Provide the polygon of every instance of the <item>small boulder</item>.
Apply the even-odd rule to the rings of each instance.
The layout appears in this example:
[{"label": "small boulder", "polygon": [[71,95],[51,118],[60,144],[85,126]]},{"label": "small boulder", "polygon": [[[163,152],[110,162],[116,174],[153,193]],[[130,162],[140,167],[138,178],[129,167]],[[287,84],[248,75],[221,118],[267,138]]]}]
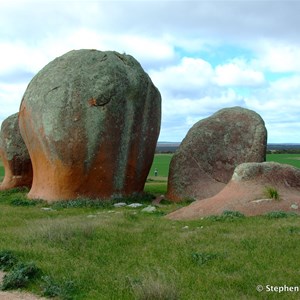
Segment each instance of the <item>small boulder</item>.
[{"label": "small boulder", "polygon": [[57,58],[44,67],[31,81],[26,90],[21,104],[19,122],[21,133],[28,148],[33,164],[34,175],[32,187],[28,195],[29,198],[40,198],[51,202],[61,199],[71,199],[79,197],[100,198],[111,198],[115,195],[126,196],[143,192],[145,182],[149,172],[153,159],[160,128],[161,108],[161,95],[141,66],[132,56],[111,51],[83,50],[73,50]]},{"label": "small boulder", "polygon": [[0,190],[6,190],[18,187],[31,187],[33,174],[31,160],[25,144],[20,133],[18,123],[18,113],[12,115],[3,121],[1,128],[0,135],[0,154],[5,170],[5,176],[3,181],[0,186]]},{"label": "small boulder", "polygon": [[267,131],[263,120],[256,112],[240,107],[234,107],[220,110],[211,116],[196,123],[189,131],[174,155],[171,161],[168,182],[168,189],[166,197],[173,201],[180,201],[187,198],[202,199],[213,196],[223,189],[230,179],[236,166],[244,162],[264,162],[266,157]]},{"label": "small boulder", "polygon": [[127,206],[127,207],[134,208],[138,208],[144,205],[140,203],[133,203],[128,205]]},{"label": "small boulder", "polygon": [[124,202],[117,202],[119,203],[115,203],[114,206],[115,207],[117,208],[126,206],[128,204]]},{"label": "small boulder", "polygon": [[[300,213],[299,207],[300,205],[300,169],[289,165],[282,164],[271,162],[264,162],[262,163],[244,163],[238,166],[235,170],[232,178],[225,188],[216,195],[210,198],[196,201],[190,205],[174,212],[167,216],[171,219],[195,219],[211,215],[221,214],[225,211],[238,211],[247,216],[259,215],[273,211],[283,211]],[[274,192],[270,194],[270,190]]]},{"label": "small boulder", "polygon": [[156,211],[156,207],[151,205],[150,205],[146,207],[141,210],[141,212],[152,213]]}]

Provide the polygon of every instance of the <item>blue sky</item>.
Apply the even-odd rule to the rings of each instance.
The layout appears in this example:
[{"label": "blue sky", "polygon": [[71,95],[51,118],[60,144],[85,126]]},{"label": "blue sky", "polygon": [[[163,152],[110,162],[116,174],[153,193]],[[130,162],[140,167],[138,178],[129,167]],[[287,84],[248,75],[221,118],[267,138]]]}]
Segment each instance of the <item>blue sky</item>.
[{"label": "blue sky", "polygon": [[51,60],[73,49],[91,48],[101,50],[113,50],[133,55],[142,65],[162,94],[162,125],[159,141],[181,141],[194,123],[209,116],[220,109],[239,105],[258,112],[265,121],[268,132],[268,142],[273,143],[285,142],[300,143],[300,39],[298,31],[300,27],[300,1],[279,0],[251,1],[244,0],[178,1],[137,1],[27,0],[0,1],[0,123],[10,115],[18,111],[20,102],[27,86],[33,76]]}]

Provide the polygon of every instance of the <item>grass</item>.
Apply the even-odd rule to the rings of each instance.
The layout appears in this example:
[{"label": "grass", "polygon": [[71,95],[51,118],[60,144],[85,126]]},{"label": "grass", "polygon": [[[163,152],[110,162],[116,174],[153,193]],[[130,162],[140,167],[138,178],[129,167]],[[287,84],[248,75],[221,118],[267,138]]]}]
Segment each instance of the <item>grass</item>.
[{"label": "grass", "polygon": [[[300,228],[300,217],[279,212],[259,217],[245,217],[237,212],[228,211],[218,218],[209,217],[193,221],[171,221],[164,218],[164,214],[178,208],[180,204],[167,204],[157,208],[158,213],[148,214],[142,213],[141,209],[117,208],[112,206],[98,207],[81,206],[75,207],[61,207],[56,209],[48,204],[48,210],[44,210],[45,203],[39,201],[36,205],[15,206],[10,203],[15,199],[25,197],[26,191],[16,190],[0,194],[0,250],[6,250],[3,260],[6,264],[14,263],[12,253],[16,255],[21,262],[34,264],[43,274],[27,285],[26,289],[42,295],[56,296],[60,299],[125,299],[255,299],[276,299],[276,293],[256,292],[256,285],[298,285],[300,262],[296,257],[300,250],[299,238]],[[297,299],[299,295],[291,293],[281,294],[280,299]]]},{"label": "grass", "polygon": [[280,200],[280,196],[276,188],[272,187],[266,187],[265,189],[265,193],[266,197],[274,200]]},{"label": "grass", "polygon": [[[145,205],[139,209],[123,208],[114,208],[113,202],[94,205],[87,199],[81,199],[65,204],[48,205],[41,201],[32,202],[26,198],[27,189],[17,189],[0,193],[0,250],[6,251],[1,263],[14,264],[14,255],[25,264],[33,264],[43,274],[28,283],[26,289],[39,294],[60,299],[88,300],[99,299],[183,299],[277,299],[278,293],[256,291],[256,285],[291,286],[298,285],[300,262],[297,258],[299,252],[300,216],[275,211],[260,217],[245,217],[238,212],[226,211],[222,216],[213,216],[195,221],[169,221],[162,216],[186,204],[177,204],[165,202],[153,213],[142,213],[141,209],[151,202],[151,198],[139,199]],[[150,193],[165,194],[170,155],[157,155],[145,188]],[[298,293],[280,293],[280,299],[299,299]],[[20,266],[15,271],[15,278],[25,268]],[[159,176],[153,176],[154,168],[158,168]],[[282,158],[281,154],[277,154],[277,158]],[[294,160],[286,158],[284,162]]]},{"label": "grass", "polygon": [[285,164],[288,164],[298,168],[300,168],[300,154],[268,154],[267,157],[267,161],[272,161]]},{"label": "grass", "polygon": [[156,154],[149,174],[150,177],[154,176],[154,173],[155,167],[158,171],[158,176],[161,177],[168,177],[169,167],[170,162],[172,157],[172,154]]}]

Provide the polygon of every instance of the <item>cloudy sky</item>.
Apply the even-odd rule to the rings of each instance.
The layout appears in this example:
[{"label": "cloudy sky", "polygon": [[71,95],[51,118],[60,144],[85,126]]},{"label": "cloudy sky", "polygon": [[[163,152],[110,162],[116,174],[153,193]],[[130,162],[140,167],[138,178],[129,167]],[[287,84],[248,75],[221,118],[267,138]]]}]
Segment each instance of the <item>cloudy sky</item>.
[{"label": "cloudy sky", "polygon": [[181,141],[191,126],[199,120],[209,116],[221,108],[239,106],[254,110],[262,116],[267,126],[269,143],[279,143],[283,142],[300,143],[300,0],[271,0],[261,1],[257,0],[165,1],[140,1],[40,0],[0,0],[0,123],[8,116],[18,111],[22,96],[32,77],[51,60],[73,49],[91,48],[101,50],[114,50],[133,55],[148,73],[162,94],[162,126],[159,141]]}]

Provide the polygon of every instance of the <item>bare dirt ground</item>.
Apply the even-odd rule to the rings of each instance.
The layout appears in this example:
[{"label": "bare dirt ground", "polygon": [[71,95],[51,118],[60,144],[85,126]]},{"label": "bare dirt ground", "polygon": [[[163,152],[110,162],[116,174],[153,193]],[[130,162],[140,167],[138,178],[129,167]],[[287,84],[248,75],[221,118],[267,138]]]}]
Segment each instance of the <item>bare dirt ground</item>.
[{"label": "bare dirt ground", "polygon": [[[8,292],[0,291],[0,300],[46,300],[46,298],[39,297],[35,295],[29,293],[23,292],[10,291]],[[2,282],[2,280],[5,274],[4,272],[0,271],[0,282]]]}]

